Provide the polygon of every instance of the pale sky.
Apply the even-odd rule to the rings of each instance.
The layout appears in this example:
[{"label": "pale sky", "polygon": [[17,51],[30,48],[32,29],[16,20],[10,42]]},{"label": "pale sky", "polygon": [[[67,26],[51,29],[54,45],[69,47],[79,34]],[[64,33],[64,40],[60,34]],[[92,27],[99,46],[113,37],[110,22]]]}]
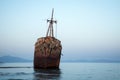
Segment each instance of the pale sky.
[{"label": "pale sky", "polygon": [[37,40],[37,38],[42,37],[46,35],[46,33],[48,25],[45,21],[50,18],[51,14],[52,8],[54,8],[54,18],[58,21],[57,25],[58,26],[54,25],[54,27],[55,31],[57,26],[57,38],[61,40],[62,46],[63,47],[62,54],[63,54],[62,59],[81,59],[79,58],[106,59],[108,58],[113,59],[119,59],[120,57],[120,0],[0,0],[0,52],[0,56],[9,55],[21,57],[29,59],[32,59],[34,54],[34,45]]}]

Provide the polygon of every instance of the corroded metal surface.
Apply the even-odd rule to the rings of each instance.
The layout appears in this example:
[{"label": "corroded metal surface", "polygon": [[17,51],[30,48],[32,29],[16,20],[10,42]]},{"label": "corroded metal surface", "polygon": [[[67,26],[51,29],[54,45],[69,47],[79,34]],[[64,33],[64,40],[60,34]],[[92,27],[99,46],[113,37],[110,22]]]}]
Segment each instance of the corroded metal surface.
[{"label": "corroded metal surface", "polygon": [[36,43],[35,45],[34,60],[34,68],[38,69],[41,68],[59,68],[60,59],[61,55],[61,48],[62,50],[61,42],[57,39],[53,37],[41,37],[43,38],[39,38]]}]

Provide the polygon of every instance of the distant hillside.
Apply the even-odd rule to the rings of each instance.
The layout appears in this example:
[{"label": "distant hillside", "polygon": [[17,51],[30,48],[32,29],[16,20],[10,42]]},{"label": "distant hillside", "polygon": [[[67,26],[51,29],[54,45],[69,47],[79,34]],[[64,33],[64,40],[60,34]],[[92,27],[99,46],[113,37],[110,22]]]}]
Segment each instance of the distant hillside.
[{"label": "distant hillside", "polygon": [[29,60],[18,57],[8,56],[3,56],[1,57],[0,58],[0,62],[4,62],[2,63],[7,62],[32,62],[32,60]]},{"label": "distant hillside", "polygon": [[[117,59],[61,59],[61,62],[108,62],[106,63],[110,62],[108,63],[115,62],[120,62],[120,58],[119,60]],[[4,56],[0,57],[0,63],[6,63],[9,62],[7,63],[18,62],[32,62],[32,60],[28,60],[23,58],[11,56]]]}]

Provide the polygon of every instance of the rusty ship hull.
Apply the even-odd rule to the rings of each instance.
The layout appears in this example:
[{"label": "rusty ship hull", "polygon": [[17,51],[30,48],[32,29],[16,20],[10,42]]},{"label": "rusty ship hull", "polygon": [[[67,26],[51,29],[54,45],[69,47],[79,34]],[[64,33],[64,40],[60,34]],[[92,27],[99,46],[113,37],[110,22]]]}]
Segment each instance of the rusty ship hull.
[{"label": "rusty ship hull", "polygon": [[36,43],[35,45],[34,60],[34,68],[37,69],[43,69],[41,68],[46,69],[51,69],[49,68],[55,69],[59,69],[60,60],[61,56],[61,48],[62,50],[61,42],[57,39],[53,37],[41,37],[43,38],[39,38]]},{"label": "rusty ship hull", "polygon": [[55,57],[51,56],[43,56],[35,55],[34,60],[34,68],[37,69],[59,69],[60,57],[60,55],[55,56],[57,57],[53,56]]}]

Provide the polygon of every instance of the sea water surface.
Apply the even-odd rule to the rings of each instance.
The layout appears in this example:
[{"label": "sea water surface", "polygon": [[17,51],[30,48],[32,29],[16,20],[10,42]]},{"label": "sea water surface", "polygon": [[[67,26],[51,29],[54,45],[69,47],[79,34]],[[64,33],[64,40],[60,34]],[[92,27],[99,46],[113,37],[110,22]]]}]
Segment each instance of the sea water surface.
[{"label": "sea water surface", "polygon": [[33,63],[0,63],[0,80],[120,80],[120,63],[79,63],[81,62],[77,63],[68,63],[64,62],[66,63],[61,63],[60,66],[60,70],[43,70],[45,69],[38,70],[34,70],[33,67]]}]

